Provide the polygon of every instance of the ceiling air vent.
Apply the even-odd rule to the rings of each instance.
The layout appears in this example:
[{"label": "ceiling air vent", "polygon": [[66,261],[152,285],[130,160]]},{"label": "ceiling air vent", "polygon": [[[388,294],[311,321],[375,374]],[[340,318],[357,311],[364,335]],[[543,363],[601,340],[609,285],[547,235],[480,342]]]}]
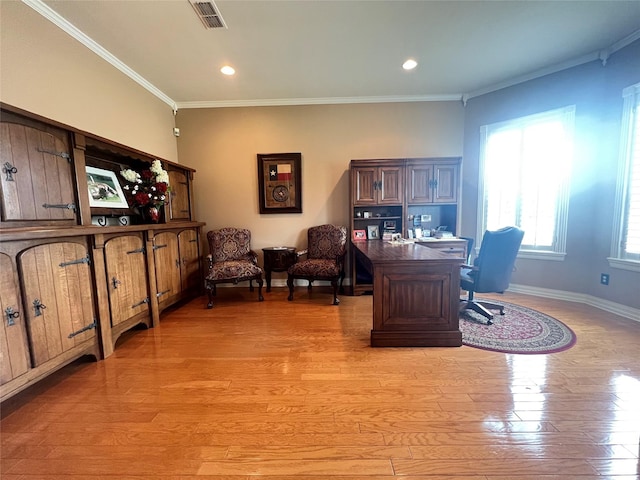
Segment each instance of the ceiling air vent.
[{"label": "ceiling air vent", "polygon": [[189,0],[189,1],[206,29],[221,28],[227,28],[227,27],[223,19],[213,1],[205,1]]}]

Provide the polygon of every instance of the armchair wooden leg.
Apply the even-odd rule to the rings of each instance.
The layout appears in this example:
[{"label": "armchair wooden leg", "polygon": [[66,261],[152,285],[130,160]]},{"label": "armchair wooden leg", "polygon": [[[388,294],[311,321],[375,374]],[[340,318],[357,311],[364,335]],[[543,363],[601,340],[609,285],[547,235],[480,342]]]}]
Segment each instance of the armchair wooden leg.
[{"label": "armchair wooden leg", "polygon": [[215,294],[215,284],[212,283],[208,281],[205,281],[205,290],[207,291],[208,299],[207,308],[209,309],[213,308],[213,298]]},{"label": "armchair wooden leg", "polygon": [[264,283],[261,277],[260,277],[256,280],[258,284],[258,299],[261,303],[264,299],[264,298],[262,294],[263,283]]},{"label": "armchair wooden leg", "polygon": [[293,300],[293,291],[294,289],[293,278],[290,274],[287,279],[287,285],[289,289],[289,293],[288,300],[291,301]]},{"label": "armchair wooden leg", "polygon": [[331,282],[333,289],[333,305],[339,305],[340,302],[337,296],[338,285],[338,281],[335,279],[331,280]]}]

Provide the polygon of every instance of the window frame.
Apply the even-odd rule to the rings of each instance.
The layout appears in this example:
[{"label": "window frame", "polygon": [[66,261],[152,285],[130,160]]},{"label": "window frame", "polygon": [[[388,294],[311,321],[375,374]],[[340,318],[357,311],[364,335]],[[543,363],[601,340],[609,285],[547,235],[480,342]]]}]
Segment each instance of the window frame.
[{"label": "window frame", "polygon": [[624,229],[626,225],[627,205],[627,200],[630,194],[631,185],[629,183],[632,164],[632,147],[631,136],[633,132],[632,125],[636,115],[640,115],[640,82],[624,88],[622,92],[623,104],[623,109],[621,118],[619,160],[616,187],[616,194],[614,210],[614,222],[612,230],[611,251],[610,255],[607,259],[610,267],[638,272],[640,272],[640,258],[627,258],[623,248]]},{"label": "window frame", "polygon": [[571,170],[573,162],[575,117],[576,105],[569,105],[563,107],[481,126],[480,133],[478,200],[478,219],[477,238],[481,238],[486,230],[487,217],[485,183],[486,148],[490,134],[494,131],[503,129],[507,126],[516,126],[528,123],[536,123],[545,118],[554,118],[563,117],[572,143],[567,174],[560,186],[556,203],[555,237],[550,248],[546,249],[532,249],[523,244],[518,254],[518,258],[524,258],[557,261],[564,261],[566,254],[566,243],[568,227],[568,215],[570,196]]}]

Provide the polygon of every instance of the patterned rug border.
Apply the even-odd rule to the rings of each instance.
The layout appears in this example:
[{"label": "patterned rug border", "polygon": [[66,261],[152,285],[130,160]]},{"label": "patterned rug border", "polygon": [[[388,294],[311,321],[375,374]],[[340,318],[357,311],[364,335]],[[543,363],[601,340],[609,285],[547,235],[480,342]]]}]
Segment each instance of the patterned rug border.
[{"label": "patterned rug border", "polygon": [[[557,329],[556,333],[561,332],[563,336],[560,340],[547,346],[527,345],[528,338],[515,340],[523,345],[509,345],[509,341],[514,343],[513,339],[485,337],[479,340],[468,331],[465,339],[464,322],[476,328],[484,326],[485,318],[474,312],[468,311],[460,312],[460,329],[463,335],[463,345],[479,349],[496,352],[510,354],[536,355],[557,353],[568,350],[576,344],[577,338],[575,332],[563,322],[551,316],[528,307],[507,302],[499,301],[505,308],[505,315],[503,316],[496,312],[494,319],[494,325],[486,326],[487,330],[496,327],[500,328],[500,321],[509,316],[509,310],[514,310],[519,313],[533,318],[542,331]],[[483,301],[480,297],[476,300]],[[494,302],[497,300],[485,300]],[[483,343],[479,343],[482,339]]]}]

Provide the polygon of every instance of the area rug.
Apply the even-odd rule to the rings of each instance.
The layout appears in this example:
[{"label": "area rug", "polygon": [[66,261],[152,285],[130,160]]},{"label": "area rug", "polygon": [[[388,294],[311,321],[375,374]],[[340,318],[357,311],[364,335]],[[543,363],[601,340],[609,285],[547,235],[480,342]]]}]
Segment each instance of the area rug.
[{"label": "area rug", "polygon": [[516,354],[547,354],[563,351],[572,347],[576,342],[576,335],[570,328],[557,319],[532,309],[518,305],[504,302],[498,302],[504,306],[505,315],[501,315],[496,310],[492,325],[486,325],[486,318],[471,310],[460,311],[460,326],[464,345],[491,351]]}]

